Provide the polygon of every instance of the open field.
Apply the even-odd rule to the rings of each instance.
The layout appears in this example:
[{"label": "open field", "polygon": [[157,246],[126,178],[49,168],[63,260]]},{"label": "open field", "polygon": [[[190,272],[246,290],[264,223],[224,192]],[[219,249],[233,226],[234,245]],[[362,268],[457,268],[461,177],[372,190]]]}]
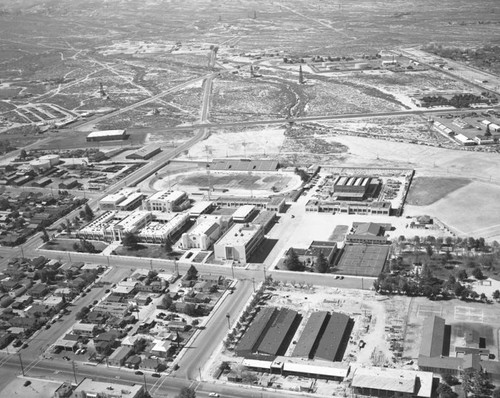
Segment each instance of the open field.
[{"label": "open field", "polygon": [[469,184],[471,181],[467,179],[455,178],[443,178],[421,177],[413,178],[413,181],[407,197],[406,203],[411,205],[422,206],[430,205],[443,198],[449,194]]},{"label": "open field", "polygon": [[427,206],[407,206],[405,211],[414,213],[435,215],[460,235],[480,237],[490,240],[500,240],[500,203],[492,198],[500,198],[500,186],[474,181],[469,184],[453,191],[443,198]]},{"label": "open field", "polygon": [[[40,249],[47,250],[66,251],[70,252],[75,250],[73,247],[74,243],[79,243],[79,239],[64,239],[58,238],[45,243]],[[102,252],[109,244],[99,241],[95,241],[91,240],[92,241],[88,241],[93,244],[95,248],[97,253]]]},{"label": "open field", "polygon": [[292,173],[280,174],[282,173],[254,173],[250,174],[242,172],[211,172],[209,176],[206,172],[196,171],[172,175],[166,177],[164,176],[154,182],[153,189],[159,190],[172,188],[189,192],[194,192],[207,191],[209,182],[215,196],[218,194],[241,195],[268,196],[271,194],[283,192],[295,188],[301,184],[299,176]]}]

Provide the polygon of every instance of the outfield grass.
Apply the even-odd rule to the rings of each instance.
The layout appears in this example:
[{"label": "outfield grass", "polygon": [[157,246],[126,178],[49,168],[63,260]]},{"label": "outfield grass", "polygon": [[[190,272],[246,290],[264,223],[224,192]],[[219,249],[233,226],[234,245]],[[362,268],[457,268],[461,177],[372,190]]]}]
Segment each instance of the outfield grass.
[{"label": "outfield grass", "polygon": [[453,192],[469,184],[471,181],[470,179],[462,178],[427,177],[418,177],[413,179],[406,202],[411,205],[424,206],[432,204]]}]

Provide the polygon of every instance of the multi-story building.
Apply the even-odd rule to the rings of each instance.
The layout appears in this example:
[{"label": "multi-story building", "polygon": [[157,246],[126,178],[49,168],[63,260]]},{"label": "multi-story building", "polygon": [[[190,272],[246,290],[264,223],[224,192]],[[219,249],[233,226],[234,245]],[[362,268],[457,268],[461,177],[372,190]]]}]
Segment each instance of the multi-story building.
[{"label": "multi-story building", "polygon": [[189,213],[179,213],[165,222],[161,217],[155,217],[155,220],[151,222],[138,233],[139,240],[150,243],[164,243],[173,235],[182,229],[189,219]]},{"label": "multi-story building", "polygon": [[215,259],[220,261],[231,260],[235,261],[239,263],[245,264],[258,245],[264,238],[264,233],[262,227],[259,225],[250,225],[234,224],[214,245],[214,251]]},{"label": "multi-story building", "polygon": [[186,192],[180,191],[160,191],[147,198],[144,202],[144,209],[151,211],[156,211],[167,212],[180,211],[187,208],[189,205],[189,201],[188,196]]},{"label": "multi-story building", "polygon": [[183,249],[198,248],[202,250],[208,250],[217,240],[221,236],[222,230],[221,224],[216,217],[206,217],[201,219],[199,223],[191,230],[188,232],[183,234],[179,246]]}]

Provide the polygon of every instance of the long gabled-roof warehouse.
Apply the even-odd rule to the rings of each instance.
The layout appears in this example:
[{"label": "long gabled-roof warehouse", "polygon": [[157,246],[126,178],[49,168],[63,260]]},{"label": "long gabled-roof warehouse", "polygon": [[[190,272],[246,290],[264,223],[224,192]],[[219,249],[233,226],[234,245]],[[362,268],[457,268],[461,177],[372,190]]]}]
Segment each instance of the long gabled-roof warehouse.
[{"label": "long gabled-roof warehouse", "polygon": [[324,330],[328,322],[328,311],[319,311],[311,314],[304,328],[292,354],[292,356],[297,357],[312,358],[314,354],[314,350],[317,346]]},{"label": "long gabled-roof warehouse", "polygon": [[279,309],[279,311],[258,347],[257,349],[257,353],[271,355],[275,356],[284,354],[301,318],[297,312],[293,310],[285,308]]},{"label": "long gabled-roof warehouse", "polygon": [[262,340],[266,331],[268,330],[272,320],[273,320],[277,311],[275,307],[265,307],[257,314],[250,326],[240,340],[235,349],[236,354],[242,356],[248,355],[254,352]]},{"label": "long gabled-roof warehouse", "polygon": [[327,325],[319,343],[318,347],[316,351],[315,357],[332,361],[341,361],[342,351],[340,349],[350,322],[349,316],[339,313],[333,312],[331,315]]},{"label": "long gabled-roof warehouse", "polygon": [[436,316],[432,316],[425,319],[423,324],[422,335],[422,342],[420,348],[420,355],[427,357],[438,357],[443,354],[443,350],[445,331],[445,321],[443,318]]}]

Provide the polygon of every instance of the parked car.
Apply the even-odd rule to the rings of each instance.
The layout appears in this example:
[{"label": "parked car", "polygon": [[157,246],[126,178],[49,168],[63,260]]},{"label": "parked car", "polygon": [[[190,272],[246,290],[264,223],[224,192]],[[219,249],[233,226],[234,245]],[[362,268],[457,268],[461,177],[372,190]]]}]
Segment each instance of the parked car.
[{"label": "parked car", "polygon": [[139,371],[135,371],[135,374],[138,375],[143,375],[144,373],[138,370]]},{"label": "parked car", "polygon": [[157,373],[153,373],[152,376],[152,377],[159,378],[161,377],[161,375]]}]

